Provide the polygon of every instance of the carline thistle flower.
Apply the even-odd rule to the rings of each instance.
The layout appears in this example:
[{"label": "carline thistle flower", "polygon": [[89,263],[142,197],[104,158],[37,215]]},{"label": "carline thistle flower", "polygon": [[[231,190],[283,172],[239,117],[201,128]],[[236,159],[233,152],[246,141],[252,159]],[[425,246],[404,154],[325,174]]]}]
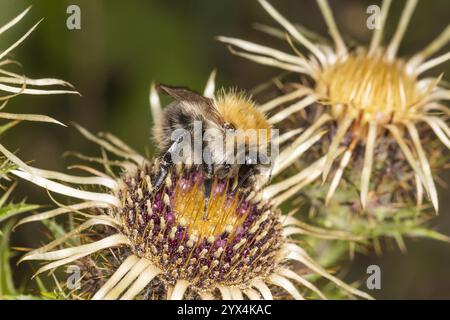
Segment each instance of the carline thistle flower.
[{"label": "carline thistle flower", "polygon": [[423,144],[424,138],[418,128],[424,124],[428,125],[444,145],[450,149],[450,130],[446,122],[450,110],[441,102],[450,99],[450,93],[441,83],[442,75],[438,77],[423,77],[424,73],[450,59],[450,52],[431,58],[450,40],[450,26],[421,51],[407,59],[398,57],[397,52],[418,0],[407,0],[392,40],[385,46],[381,45],[391,0],[385,0],[382,5],[379,27],[375,29],[369,46],[349,49],[342,38],[326,0],[317,0],[335,46],[313,43],[304,33],[285,18],[265,0],[258,0],[264,8],[285,30],[292,45],[292,39],[306,48],[311,55],[305,57],[295,49],[298,55],[293,55],[268,47],[235,38],[219,37],[219,40],[245,51],[232,50],[236,54],[261,64],[268,65],[303,75],[312,81],[313,86],[296,85],[296,89],[263,105],[262,109],[267,112],[295,101],[274,114],[269,120],[273,124],[278,124],[295,115],[319,105],[325,106],[325,110],[303,134],[298,137],[299,142],[332,124],[336,127],[326,154],[311,167],[279,188],[289,188],[301,182],[301,188],[306,176],[312,181],[321,176],[324,182],[331,172],[334,164],[338,161],[326,198],[326,203],[331,199],[339,185],[344,172],[356,158],[357,150],[363,149],[362,169],[360,176],[360,199],[363,210],[367,206],[376,149],[385,140],[394,140],[403,155],[404,160],[412,168],[416,183],[418,202],[422,202],[423,188],[427,194],[436,211],[438,211],[438,197],[430,166]]},{"label": "carline thistle flower", "polygon": [[[83,157],[88,160],[98,162],[109,168],[116,165],[123,170],[117,175],[110,169],[108,175],[86,166],[78,166],[95,175],[88,177],[75,176],[31,167],[0,145],[1,152],[19,167],[14,174],[50,191],[76,199],[82,199],[80,203],[68,205],[22,219],[18,224],[52,218],[71,212],[85,219],[81,224],[60,238],[26,254],[21,260],[41,260],[49,262],[38,270],[37,274],[68,264],[77,262],[82,264],[83,259],[116,248],[124,248],[116,257],[121,263],[98,290],[90,295],[93,299],[133,299],[146,291],[146,296],[168,299],[181,299],[189,297],[208,299],[262,299],[269,299],[290,296],[296,299],[305,298],[297,284],[321,298],[326,298],[315,286],[293,268],[293,263],[299,263],[312,272],[328,279],[351,295],[370,298],[367,294],[353,288],[330,274],[311,258],[306,252],[291,236],[308,232],[299,221],[290,215],[283,215],[271,201],[263,198],[262,193],[252,188],[231,189],[232,180],[215,178],[204,217],[205,196],[203,190],[205,175],[196,165],[180,164],[170,168],[162,187],[156,191],[153,187],[153,182],[158,170],[159,160],[148,160],[111,134],[94,135],[79,126],[80,132],[88,139],[100,145],[104,153],[104,158]],[[82,235],[86,231],[95,236],[82,238],[86,243],[73,247],[57,248],[65,245],[72,238]],[[150,98],[154,117],[162,113],[157,93],[152,89]],[[95,192],[77,189],[75,185],[84,189],[92,185],[98,185],[106,188],[106,192]],[[214,89],[213,78],[209,79],[206,92]],[[121,160],[108,160],[106,152],[118,156]],[[278,161],[278,166],[285,165],[290,159],[285,157]],[[95,230],[103,228],[103,232]]]}]

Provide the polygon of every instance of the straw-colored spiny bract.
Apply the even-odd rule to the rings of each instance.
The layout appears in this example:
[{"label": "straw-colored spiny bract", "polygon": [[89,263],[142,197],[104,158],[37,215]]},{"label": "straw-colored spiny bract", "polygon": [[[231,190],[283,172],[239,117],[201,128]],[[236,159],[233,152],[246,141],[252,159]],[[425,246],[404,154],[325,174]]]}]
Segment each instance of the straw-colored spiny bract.
[{"label": "straw-colored spiny bract", "polygon": [[[42,79],[31,79],[25,76],[7,70],[4,68],[14,64],[21,65],[16,61],[11,60],[7,58],[13,51],[17,47],[32,33],[39,23],[37,23],[15,42],[4,49],[0,53],[0,118],[7,122],[0,125],[0,136],[15,126],[21,121],[36,121],[49,122],[61,124],[59,121],[44,115],[32,114],[22,114],[3,112],[3,110],[10,101],[15,97],[22,94],[40,95],[51,94],[76,93],[75,91],[68,90],[40,89],[35,87],[66,86],[72,86],[68,83],[61,80],[48,78]],[[1,185],[2,189],[6,190],[0,199],[0,223],[8,218],[38,207],[34,205],[28,205],[23,202],[16,204],[8,204],[7,202],[16,185],[15,183],[8,187]],[[5,181],[12,181],[9,176],[10,171],[16,168],[6,157],[0,156],[0,179]],[[0,36],[9,30],[24,18],[31,8],[28,8],[16,17],[0,27]]]},{"label": "straw-colored spiny bract", "polygon": [[[11,65],[20,65],[19,62],[7,58],[35,29],[39,25],[39,21],[15,42],[5,49],[0,54],[0,91],[2,94],[0,98],[1,103],[0,110],[4,108],[10,99],[22,94],[33,95],[66,94],[77,94],[76,91],[70,90],[52,89],[53,86],[60,86],[73,88],[72,85],[65,81],[51,78],[33,79],[27,77],[4,69]],[[50,117],[44,115],[28,114],[20,114],[0,112],[0,118],[16,121],[35,121],[50,122],[60,124],[60,122]],[[21,21],[27,14],[31,8],[30,7],[0,28],[0,36]]]},{"label": "straw-colored spiny bract", "polygon": [[[48,122],[60,124],[60,122],[48,116],[35,114],[20,114],[8,112],[3,112],[6,106],[13,98],[22,94],[37,95],[76,93],[75,91],[69,90],[52,89],[53,86],[73,87],[68,83],[61,80],[49,78],[37,79],[32,79],[22,75],[12,72],[10,67],[13,65],[21,66],[19,62],[8,59],[9,55],[32,33],[39,23],[37,23],[16,41],[0,51],[0,118],[3,122],[0,126],[0,136],[14,127],[21,121],[33,121]],[[20,290],[15,287],[12,273],[10,265],[11,251],[9,247],[9,238],[14,221],[14,217],[25,212],[35,210],[41,206],[28,204],[23,201],[17,203],[9,202],[17,183],[13,182],[11,171],[18,168],[15,164],[11,163],[7,157],[0,156],[0,188],[4,191],[0,198],[0,238],[1,243],[0,248],[0,299],[39,299],[40,297],[24,294]],[[28,8],[16,17],[2,26],[0,26],[0,37],[24,18],[31,8]]]},{"label": "straw-colored spiny bract", "polygon": [[[251,187],[234,189],[235,179],[214,177],[211,197],[205,202],[204,186],[205,178],[203,170],[197,165],[178,165],[170,168],[167,176],[160,188],[154,188],[154,180],[159,168],[160,160],[148,160],[111,134],[94,135],[79,127],[84,136],[102,147],[103,158],[83,157],[106,166],[107,174],[86,166],[78,166],[94,175],[87,178],[34,168],[26,164],[1,145],[1,151],[19,168],[12,173],[52,192],[83,201],[76,204],[67,205],[22,219],[18,224],[34,221],[44,221],[70,212],[81,219],[81,223],[61,237],[26,254],[21,260],[40,260],[49,262],[38,270],[37,274],[65,265],[76,263],[86,272],[82,278],[87,280],[81,293],[74,291],[73,297],[100,299],[124,299],[141,298],[175,299],[190,298],[215,299],[255,299],[290,298],[301,299],[307,297],[325,298],[319,289],[298,271],[316,274],[333,282],[348,295],[370,298],[368,295],[353,288],[329,273],[313,260],[293,236],[315,233],[291,215],[283,215],[272,200],[264,197],[262,191]],[[154,115],[161,114],[159,98],[153,89],[150,98]],[[276,164],[281,169],[294,160],[282,153]],[[66,245],[69,240],[81,236],[82,243],[71,247]],[[83,190],[93,185],[101,186],[96,192]],[[212,77],[206,88],[214,88]],[[108,160],[113,154],[118,160]],[[335,236],[331,232],[327,237]]]},{"label": "straw-colored spiny bract", "polygon": [[[3,110],[10,101],[15,97],[22,94],[40,95],[53,94],[76,93],[77,91],[48,89],[48,87],[54,86],[72,86],[68,83],[61,80],[48,78],[40,79],[31,79],[23,75],[19,75],[4,68],[14,64],[19,65],[19,62],[8,59],[8,55],[17,47],[32,33],[39,23],[37,23],[15,42],[0,52],[0,93],[0,118],[7,122],[0,125],[0,136],[15,126],[21,121],[33,121],[50,122],[60,124],[60,122],[48,116],[35,114],[22,114],[3,112]],[[7,190],[0,199],[0,222],[1,222],[13,216],[29,210],[35,209],[37,206],[31,205],[27,205],[23,202],[18,204],[7,204],[7,201],[16,185],[15,183],[9,188],[2,185],[3,190]],[[5,180],[10,180],[9,174],[12,169],[17,167],[1,155],[0,160],[0,179]],[[0,36],[9,30],[24,18],[29,11],[31,6],[15,18],[0,27]],[[47,87],[43,89],[37,87]]]},{"label": "straw-colored spiny bract", "polygon": [[[367,204],[363,211],[358,195],[360,178],[364,163],[364,146],[360,145],[353,146],[353,158],[352,165],[347,167],[342,173],[342,179],[332,198],[326,198],[329,194],[329,186],[313,176],[307,184],[295,186],[291,192],[297,192],[300,196],[289,204],[295,208],[300,208],[299,213],[303,221],[323,227],[344,231],[360,239],[372,239],[377,251],[381,252],[382,246],[378,245],[380,238],[385,237],[393,238],[404,252],[403,237],[428,237],[449,242],[449,238],[430,229],[430,220],[435,216],[432,208],[422,201],[423,192],[417,193],[416,184],[417,180],[394,138],[385,136],[382,144],[378,144],[374,150],[373,159],[372,186]],[[300,171],[321,174],[316,165],[325,162],[324,157],[333,139],[333,134],[337,128],[330,125],[330,131],[325,134],[320,143],[313,145],[296,164],[291,172]],[[430,128],[423,124],[419,124],[417,129],[422,135],[422,141],[429,148],[428,159],[432,172],[442,170],[448,160],[442,145],[438,140],[434,138]],[[315,119],[320,116],[321,106],[318,106],[316,115],[311,113],[302,117],[292,117],[286,126],[295,126],[299,123],[309,126],[314,124]],[[275,183],[272,187],[283,190],[284,185],[283,181]],[[339,163],[335,163],[331,170],[331,174],[340,169]],[[344,144],[351,142],[351,137],[346,137]]]},{"label": "straw-colored spiny bract", "polygon": [[[311,53],[306,57],[296,50],[295,56],[278,50],[235,38],[219,37],[221,41],[244,50],[243,52],[233,50],[234,53],[259,63],[273,66],[300,74],[308,79],[305,83],[298,82],[292,90],[287,83],[283,94],[261,106],[265,112],[275,111],[269,121],[274,124],[286,123],[291,117],[310,113],[319,115],[314,121],[294,143],[302,143],[305,139],[322,130],[331,132],[332,137],[324,156],[317,164],[313,173],[315,178],[322,176],[323,182],[332,174],[325,202],[330,201],[341,182],[344,171],[362,159],[361,173],[357,182],[360,189],[360,202],[363,209],[367,208],[373,189],[374,158],[378,147],[395,141],[395,146],[403,155],[403,161],[409,165],[415,180],[418,197],[427,194],[435,210],[438,211],[438,197],[429,162],[425,148],[423,131],[417,129],[423,124],[427,124],[446,147],[450,147],[450,129],[446,123],[448,108],[441,102],[450,98],[449,91],[441,84],[441,77],[423,77],[424,73],[450,59],[450,52],[431,58],[450,40],[450,27],[446,28],[438,37],[422,50],[408,59],[398,57],[397,52],[418,0],[408,0],[393,37],[386,47],[381,44],[391,0],[383,0],[379,25],[375,30],[369,47],[348,48],[340,35],[327,0],[317,0],[335,46],[312,42],[304,33],[285,18],[265,0],[259,0],[262,6],[286,31],[291,44],[299,43]],[[299,175],[297,180],[292,179],[289,187],[303,183],[304,175]],[[324,106],[323,112],[316,113],[318,106]],[[394,160],[387,156],[386,163]],[[335,162],[337,169],[332,171]]]}]

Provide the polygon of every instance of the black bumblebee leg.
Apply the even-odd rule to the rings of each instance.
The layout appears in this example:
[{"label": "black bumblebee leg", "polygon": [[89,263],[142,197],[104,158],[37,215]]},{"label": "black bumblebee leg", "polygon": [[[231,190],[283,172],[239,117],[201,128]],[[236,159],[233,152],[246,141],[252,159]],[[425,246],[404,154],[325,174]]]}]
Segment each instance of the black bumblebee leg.
[{"label": "black bumblebee leg", "polygon": [[209,199],[212,189],[213,179],[211,173],[212,175],[212,166],[208,166],[205,169],[208,176],[206,178],[205,176],[204,187],[204,195],[206,199]]},{"label": "black bumblebee leg", "polygon": [[205,201],[204,206],[203,220],[206,221],[206,216],[208,205],[212,190],[213,178],[212,179],[213,173],[213,167],[211,163],[205,163],[204,166],[204,171],[206,174],[204,182],[204,189],[203,189]]},{"label": "black bumblebee leg", "polygon": [[237,185],[233,190],[233,192],[234,192],[243,186],[248,179],[249,178],[255,174],[255,166],[257,163],[257,159],[254,158],[249,155],[245,155],[245,165],[242,166],[241,169],[244,168],[246,171],[243,177],[240,178]]},{"label": "black bumblebee leg", "polygon": [[233,193],[237,190],[243,186],[248,179],[250,177],[254,175],[254,169],[255,168],[251,167],[246,169],[248,170],[245,174],[238,182],[237,186],[233,189]]},{"label": "black bumblebee leg", "polygon": [[[225,172],[227,172],[227,176],[230,181],[229,180],[229,183],[233,183],[231,181],[235,179],[234,178],[230,176],[231,165],[228,163],[224,162],[223,164],[222,162],[222,166]],[[233,189],[233,185],[232,184],[228,186],[227,191],[227,195],[232,195],[235,189]]]},{"label": "black bumblebee leg", "polygon": [[182,137],[179,137],[170,147],[167,151],[160,159],[159,169],[156,178],[154,179],[153,186],[156,191],[160,189],[166,178],[168,174],[170,167],[173,165],[172,154],[174,152],[177,150],[179,145],[182,140]]}]

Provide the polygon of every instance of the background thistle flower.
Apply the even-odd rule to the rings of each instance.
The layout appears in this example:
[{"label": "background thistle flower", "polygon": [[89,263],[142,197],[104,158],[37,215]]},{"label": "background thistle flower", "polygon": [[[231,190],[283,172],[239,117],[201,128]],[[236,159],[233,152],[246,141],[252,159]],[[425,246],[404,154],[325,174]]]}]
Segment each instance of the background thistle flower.
[{"label": "background thistle flower", "polygon": [[[418,78],[422,73],[450,59],[449,53],[427,60],[450,40],[450,27],[446,28],[442,34],[427,47],[406,61],[397,57],[397,51],[417,1],[413,0],[407,2],[394,37],[386,48],[381,46],[383,28],[391,1],[385,1],[382,8],[381,27],[375,30],[370,48],[359,47],[353,50],[347,48],[338,30],[330,9],[326,0],[317,0],[334,42],[334,47],[320,46],[313,43],[309,40],[266,1],[260,0],[261,4],[273,18],[285,28],[290,37],[307,48],[312,55],[308,58],[284,53],[280,51],[238,39],[222,37],[218,39],[251,53],[234,52],[259,63],[271,65],[309,76],[313,81],[313,87],[298,85],[296,90],[269,102],[263,107],[265,111],[271,110],[286,102],[301,98],[301,100],[275,113],[269,121],[276,124],[318,102],[326,106],[326,110],[299,140],[331,123],[337,126],[320,173],[325,182],[334,162],[341,157],[340,164],[332,179],[327,199],[331,198],[341,179],[343,170],[351,163],[353,153],[356,146],[361,143],[365,149],[360,185],[362,208],[366,206],[368,197],[375,145],[382,144],[385,136],[393,137],[420,182],[419,188],[424,187],[436,210],[438,206],[437,194],[430,167],[417,130],[417,125],[421,122],[426,122],[445,145],[449,146],[445,132],[450,132],[444,120],[448,109],[439,102],[449,98],[446,88],[439,85],[440,78]],[[433,110],[444,112],[444,116],[432,115]],[[337,152],[343,143],[343,152]]]},{"label": "background thistle flower", "polygon": [[[397,52],[417,2],[413,0],[407,1],[393,38],[385,48],[381,45],[386,20],[391,1],[383,1],[379,28],[375,29],[369,48],[359,46],[354,49],[347,47],[337,27],[327,1],[323,0],[317,1],[335,46],[314,43],[266,1],[260,0],[261,5],[287,32],[290,43],[296,51],[296,55],[291,55],[278,50],[235,38],[218,37],[222,41],[245,51],[232,51],[236,54],[259,63],[273,66],[306,76],[305,83],[285,84],[284,93],[262,106],[263,110],[274,112],[269,122],[306,130],[292,143],[299,145],[314,134],[321,134],[320,144],[309,153],[309,161],[303,161],[301,166],[308,167],[284,182],[278,184],[278,188],[289,189],[294,194],[321,176],[323,183],[331,176],[325,195],[319,182],[315,185],[309,194],[328,205],[341,185],[343,189],[338,200],[341,212],[347,212],[342,224],[352,220],[352,215],[363,211],[373,221],[388,229],[382,222],[394,217],[399,208],[407,208],[410,213],[406,224],[414,228],[425,220],[425,216],[418,217],[417,213],[422,209],[422,196],[427,194],[435,210],[438,211],[438,197],[431,170],[442,166],[446,158],[427,147],[441,148],[432,139],[429,143],[430,129],[436,134],[437,140],[447,147],[449,129],[447,123],[448,108],[441,103],[449,98],[448,91],[441,82],[442,75],[436,78],[421,77],[424,72],[437,66],[450,59],[449,52],[431,59],[450,39],[450,27],[446,28],[438,37],[422,50],[408,59],[398,58]],[[308,49],[309,55],[304,56],[293,46],[298,43]],[[320,209],[324,216],[333,212],[324,207]],[[396,230],[400,234],[407,231],[398,224]],[[360,201],[356,201],[353,191],[360,192]],[[305,118],[309,124],[303,128]],[[416,185],[415,193],[410,185]],[[331,216],[326,225],[331,223]],[[345,203],[350,203],[347,209]]]}]

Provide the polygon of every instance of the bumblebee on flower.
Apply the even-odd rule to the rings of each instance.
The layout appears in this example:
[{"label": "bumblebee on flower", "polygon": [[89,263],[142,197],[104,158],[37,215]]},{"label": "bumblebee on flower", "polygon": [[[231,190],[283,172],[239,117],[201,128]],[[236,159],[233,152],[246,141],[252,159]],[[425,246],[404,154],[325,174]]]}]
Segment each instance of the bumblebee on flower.
[{"label": "bumblebee on flower", "polygon": [[[79,126],[80,132],[88,139],[100,145],[104,152],[104,158],[85,158],[109,167],[119,167],[118,173],[108,169],[109,175],[87,166],[79,166],[93,176],[77,176],[30,167],[0,144],[0,151],[19,168],[12,173],[52,192],[83,201],[23,218],[18,224],[49,219],[71,212],[83,218],[81,224],[61,237],[26,254],[21,260],[41,260],[49,262],[38,270],[36,275],[74,262],[84,270],[108,260],[108,277],[100,280],[102,272],[91,272],[97,280],[91,279],[83,297],[97,299],[131,299],[135,298],[180,299],[196,298],[209,299],[268,299],[290,297],[304,300],[306,292],[314,297],[325,298],[321,291],[292,268],[292,263],[300,263],[307,269],[333,282],[348,294],[369,298],[367,294],[351,287],[329,273],[310,257],[302,247],[289,237],[296,234],[313,234],[291,215],[283,215],[278,208],[276,198],[268,199],[256,185],[236,186],[234,178],[207,173],[202,166],[191,164],[164,164],[165,159],[150,160],[140,155],[112,134],[94,135]],[[281,153],[274,165],[274,172],[278,173],[293,161],[292,154]],[[150,97],[154,119],[163,114],[156,91],[152,89]],[[87,230],[92,236],[83,237],[85,243],[74,247],[65,247],[65,243],[73,237],[83,235]],[[100,187],[97,192],[78,189],[94,185]],[[210,77],[207,87],[214,92],[214,78]],[[106,258],[111,251],[117,266]],[[105,152],[120,158],[110,161]],[[165,176],[157,187],[162,170]],[[295,284],[301,285],[305,290],[299,290]],[[330,237],[335,236],[329,233],[321,236]]]}]

